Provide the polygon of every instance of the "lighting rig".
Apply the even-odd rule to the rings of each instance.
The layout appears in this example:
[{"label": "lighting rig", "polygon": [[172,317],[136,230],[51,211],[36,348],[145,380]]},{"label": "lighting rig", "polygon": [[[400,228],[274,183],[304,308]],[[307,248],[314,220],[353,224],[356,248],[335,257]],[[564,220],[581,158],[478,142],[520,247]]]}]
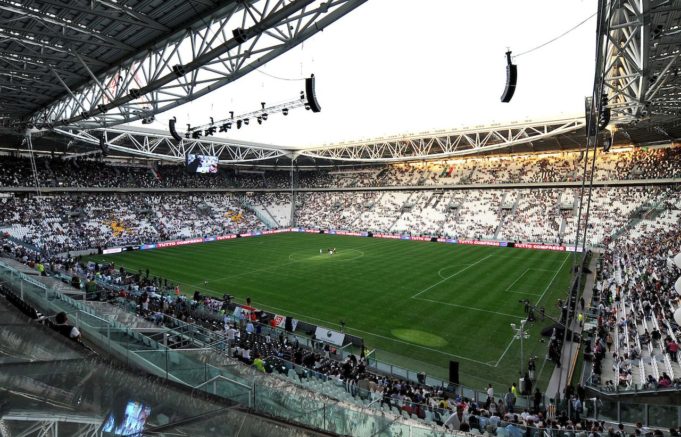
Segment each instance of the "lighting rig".
[{"label": "lighting rig", "polygon": [[[203,136],[212,136],[217,132],[224,133],[234,128],[240,129],[244,126],[248,126],[252,120],[260,125],[267,121],[269,117],[280,113],[287,116],[291,110],[304,107],[306,109],[316,113],[321,111],[321,107],[316,99],[315,88],[315,78],[313,73],[310,78],[305,78],[305,91],[301,91],[298,98],[271,106],[266,106],[266,102],[261,102],[261,108],[257,110],[246,113],[235,115],[233,110],[229,112],[229,117],[215,121],[213,117],[210,117],[210,122],[204,125],[196,126],[187,125],[187,129],[184,135],[184,138],[200,139]],[[183,138],[176,132],[176,118],[169,120],[169,130],[174,139],[180,142]]]}]

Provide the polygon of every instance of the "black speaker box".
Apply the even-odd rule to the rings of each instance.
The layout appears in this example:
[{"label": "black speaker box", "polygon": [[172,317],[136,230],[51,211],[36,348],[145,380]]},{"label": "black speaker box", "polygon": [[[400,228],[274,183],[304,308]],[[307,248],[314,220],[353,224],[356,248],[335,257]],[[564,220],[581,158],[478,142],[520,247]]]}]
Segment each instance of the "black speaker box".
[{"label": "black speaker box", "polygon": [[177,141],[182,141],[182,137],[177,133],[176,128],[176,119],[174,116],[173,118],[169,120],[169,130],[172,137]]},{"label": "black speaker box", "polygon": [[457,361],[450,361],[449,366],[449,381],[450,383],[458,385],[459,383],[459,362]]},{"label": "black speaker box", "polygon": [[318,102],[316,98],[315,89],[315,79],[313,74],[310,78],[305,78],[305,87],[306,91],[305,92],[308,104],[311,110],[316,113],[321,111],[321,107]]},{"label": "black speaker box", "polygon": [[512,98],[514,94],[516,88],[517,80],[517,66],[511,62],[511,52],[509,51],[505,53],[507,57],[506,76],[506,83],[504,91],[501,98],[501,102],[508,103]]}]

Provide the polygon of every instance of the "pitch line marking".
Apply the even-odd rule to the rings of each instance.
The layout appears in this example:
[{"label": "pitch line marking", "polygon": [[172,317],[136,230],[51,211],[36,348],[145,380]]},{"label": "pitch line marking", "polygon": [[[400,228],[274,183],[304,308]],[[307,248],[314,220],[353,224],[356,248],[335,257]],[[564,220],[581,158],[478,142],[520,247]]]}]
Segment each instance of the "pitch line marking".
[{"label": "pitch line marking", "polygon": [[542,293],[537,301],[535,305],[538,305],[554,281],[558,274],[563,268],[565,263],[568,259],[569,259],[570,255],[568,252],[568,254],[561,264],[561,265],[555,273],[551,280]]},{"label": "pitch line marking", "polygon": [[[469,361],[479,364],[487,365],[493,367],[489,364],[463,356],[452,354],[436,349],[423,346],[397,339],[385,336],[368,331],[361,330],[359,329],[346,327],[345,330],[358,332],[390,341],[404,344],[439,353],[444,355]],[[330,326],[339,326],[335,323],[312,317],[306,315],[275,307],[260,304],[258,305],[264,308],[269,308],[286,313],[300,316],[312,320],[320,321]]]},{"label": "pitch line marking", "polygon": [[[304,262],[304,260],[291,260],[291,255],[295,255],[295,252],[289,255],[288,259],[292,261],[284,263],[247,271],[228,276],[209,279],[206,280],[209,282],[215,282],[239,277],[243,276],[247,276],[251,274],[276,269],[300,262]],[[358,252],[362,254],[354,258],[348,259],[334,260],[334,262],[347,261],[352,261],[364,257],[366,253],[362,250],[354,248],[349,249],[343,249],[349,251]],[[202,284],[202,282],[198,282],[194,284],[185,283],[185,285],[189,285],[193,287],[197,286]],[[367,245],[359,246],[360,247],[365,248],[369,246]]]},{"label": "pitch line marking", "polygon": [[[334,259],[334,262],[343,262],[352,261],[356,260],[365,256],[365,252],[359,249],[349,248],[351,249],[341,249],[341,253],[340,251],[339,254],[350,252],[359,253],[359,256],[355,256],[354,258],[346,259]],[[295,259],[295,255],[300,252],[294,252],[289,255],[289,259],[292,263],[299,262],[304,262],[310,259],[321,256],[324,257],[328,256],[332,257],[336,255],[328,255],[324,253],[320,255],[314,255],[306,258],[300,259]]]},{"label": "pitch line marking", "polygon": [[423,298],[412,298],[416,300],[420,300],[438,304],[456,307],[476,311],[482,312],[519,319],[523,318],[521,316],[515,315],[488,310],[462,305],[445,302]]},{"label": "pitch line marking", "polygon": [[540,294],[531,292],[526,292],[510,290],[507,290],[507,292],[519,294],[534,296],[540,296]]},{"label": "pitch line marking", "polygon": [[505,291],[509,292],[512,287],[514,285],[531,269],[527,268],[520,276],[509,285]]},{"label": "pitch line marking", "polygon": [[467,270],[485,260],[493,256],[493,254],[491,254],[479,260],[465,268],[460,270],[453,274],[424,289],[410,297],[413,299],[422,294],[452,278]]},{"label": "pitch line marking", "polygon": [[447,266],[444,267],[438,270],[438,276],[443,279],[446,279],[446,277],[442,275],[442,271],[451,268],[449,267],[464,266],[468,266],[472,264],[470,263],[463,263],[461,264],[454,264]]},{"label": "pitch line marking", "polygon": [[[535,305],[538,305],[548,290],[560,271],[561,271],[565,263],[570,256],[570,254],[568,254],[557,271],[555,272],[553,277],[540,296]],[[506,354],[510,348],[514,340],[514,336],[513,335],[508,345],[505,350],[497,361],[494,367],[498,367],[499,364]]]}]

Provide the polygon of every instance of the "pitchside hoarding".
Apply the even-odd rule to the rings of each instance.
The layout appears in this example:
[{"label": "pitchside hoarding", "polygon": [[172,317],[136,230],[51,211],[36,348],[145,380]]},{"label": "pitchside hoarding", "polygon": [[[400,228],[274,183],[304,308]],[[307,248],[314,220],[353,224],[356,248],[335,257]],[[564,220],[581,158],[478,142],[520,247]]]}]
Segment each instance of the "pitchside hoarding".
[{"label": "pitchside hoarding", "polygon": [[[581,247],[533,243],[519,243],[491,240],[436,238],[428,236],[413,236],[406,234],[374,233],[373,238],[419,241],[435,241],[441,243],[501,247],[512,247],[524,249],[578,252],[583,252]],[[175,240],[156,243],[144,244],[140,246],[122,248],[118,247],[103,249],[102,254],[113,254],[128,250],[147,250],[227,240],[293,232],[319,234],[319,229],[295,228],[284,228],[273,230],[254,231],[241,234],[231,234],[183,240]],[[330,229],[323,232],[332,235],[363,237],[368,237],[370,233],[366,232],[335,230]]]}]

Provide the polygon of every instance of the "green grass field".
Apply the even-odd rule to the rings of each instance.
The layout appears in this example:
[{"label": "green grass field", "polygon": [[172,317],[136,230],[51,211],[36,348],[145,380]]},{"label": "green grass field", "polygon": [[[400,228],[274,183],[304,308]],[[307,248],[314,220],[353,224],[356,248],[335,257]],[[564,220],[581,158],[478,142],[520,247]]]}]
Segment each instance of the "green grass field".
[{"label": "green grass field", "polygon": [[[147,251],[140,251],[93,258],[111,261],[132,271],[149,269],[152,274],[181,284],[183,292],[190,295],[195,290],[220,297],[227,291],[241,301],[250,296],[255,306],[333,329],[344,319],[348,332],[363,337],[367,346],[375,350],[378,359],[446,379],[449,360],[459,361],[462,383],[481,389],[490,381],[502,386],[517,381],[520,357],[519,343],[514,341],[510,323],[518,323],[524,316],[523,305],[518,301],[526,298],[540,306],[546,306],[546,314],[557,315],[556,300],[567,293],[573,256],[569,253],[325,235],[290,233]],[[530,338],[525,341],[525,356],[539,355],[538,368],[542,366],[547,344],[540,342],[539,331],[551,321],[533,323]],[[540,382],[546,383],[553,367],[548,363],[541,371]],[[326,248],[337,248],[336,255],[327,255]]]}]

